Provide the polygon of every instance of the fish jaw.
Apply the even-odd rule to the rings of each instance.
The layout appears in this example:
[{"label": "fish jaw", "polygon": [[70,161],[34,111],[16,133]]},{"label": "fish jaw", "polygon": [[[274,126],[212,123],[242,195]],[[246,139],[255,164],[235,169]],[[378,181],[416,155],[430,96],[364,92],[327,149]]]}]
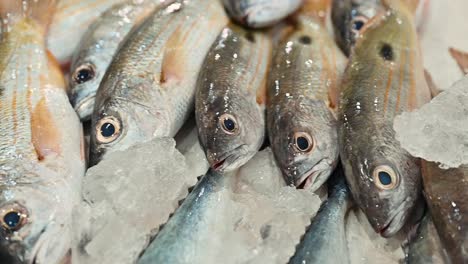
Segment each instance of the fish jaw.
[{"label": "fish jaw", "polygon": [[92,113],[94,109],[95,97],[95,95],[91,95],[82,99],[76,99],[75,103],[79,103],[74,105],[72,101],[72,103],[74,106],[74,108],[80,119],[80,120],[85,121],[89,120],[91,117]]},{"label": "fish jaw", "polygon": [[328,159],[323,159],[318,163],[312,167],[312,169],[303,174],[299,179],[295,181],[296,188],[301,189],[309,190],[313,192],[320,188],[328,179],[336,166],[336,162],[334,162]]},{"label": "fish jaw", "polygon": [[220,155],[214,155],[214,153],[207,152],[207,156],[212,169],[218,172],[229,172],[239,168],[246,163],[255,155],[256,151],[249,150],[248,146],[244,144],[237,147],[232,150]]}]

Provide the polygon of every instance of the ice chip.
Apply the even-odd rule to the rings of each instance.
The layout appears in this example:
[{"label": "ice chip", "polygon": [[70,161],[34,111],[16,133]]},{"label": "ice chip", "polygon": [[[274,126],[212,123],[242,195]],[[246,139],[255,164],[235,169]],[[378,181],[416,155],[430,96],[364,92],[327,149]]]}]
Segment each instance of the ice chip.
[{"label": "ice chip", "polygon": [[403,148],[407,150],[413,156],[422,158],[426,160],[441,163],[442,168],[456,168],[463,164],[468,164],[468,75],[461,80],[455,83],[452,87],[436,96],[432,101],[414,112],[404,113],[396,117],[394,121],[394,128],[396,132],[396,137],[400,142]]}]

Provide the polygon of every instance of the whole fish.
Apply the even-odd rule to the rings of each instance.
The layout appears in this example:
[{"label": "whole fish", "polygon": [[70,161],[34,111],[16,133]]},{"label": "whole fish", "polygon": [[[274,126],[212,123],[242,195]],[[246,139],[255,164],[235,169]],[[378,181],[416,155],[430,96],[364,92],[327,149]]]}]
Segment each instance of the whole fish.
[{"label": "whole fish", "polygon": [[465,214],[468,209],[468,203],[466,199],[468,192],[468,166],[464,165],[458,168],[454,168],[446,170],[440,168],[437,164],[424,161],[422,165],[423,180],[425,197],[435,226],[447,254],[452,263],[468,263],[468,216]]},{"label": "whole fish", "polygon": [[417,234],[414,241],[410,242],[409,247],[409,251],[407,257],[407,263],[410,264],[432,264],[430,263],[439,264],[446,263],[445,258],[445,251],[439,237],[431,217],[428,213],[422,220],[418,229]]},{"label": "whole fish", "polygon": [[228,22],[221,5],[218,1],[201,0],[199,1],[179,1],[155,12],[129,36],[112,61],[103,79],[96,95],[96,102],[92,119],[90,157],[91,164],[96,164],[106,152],[125,149],[137,142],[144,142],[156,137],[174,136],[192,111],[193,107],[197,77],[204,59],[209,49],[221,30]]},{"label": "whole fish", "polygon": [[296,11],[300,6],[303,0],[223,0],[224,5],[227,12],[232,19],[241,24],[253,28],[258,28],[270,26],[274,24]]},{"label": "whole fish", "polygon": [[[318,16],[300,15],[297,20],[297,25],[295,30],[283,39],[282,43],[277,47],[268,81],[267,126],[269,139],[276,159],[288,184],[316,190],[326,181],[334,169],[338,161],[338,154],[337,123],[333,112],[337,99],[337,87],[345,67],[346,59],[327,32],[322,21]],[[309,7],[307,13],[311,12],[311,7]]]},{"label": "whole fish", "polygon": [[293,264],[312,263],[328,263],[332,264],[339,263],[349,263],[349,258],[347,241],[345,231],[345,216],[351,204],[351,198],[344,177],[342,173],[337,172],[333,177],[333,181],[328,199],[321,207],[308,229],[301,242],[296,248],[294,256],[290,259],[289,263]]},{"label": "whole fish", "polygon": [[56,61],[45,49],[45,36],[50,10],[54,9],[55,1],[32,1],[8,1],[0,3],[0,16],[5,28],[0,41],[0,225],[0,251],[9,255],[11,262],[32,263],[58,263],[68,258],[72,237],[71,228],[72,208],[80,200],[80,186],[85,167],[83,147],[84,145],[81,125],[68,100],[65,88],[64,78]]},{"label": "whole fish", "polygon": [[[335,38],[338,44],[347,56],[349,56],[360,34],[361,30],[370,19],[385,10],[383,3],[384,0],[333,0],[332,14],[331,16],[335,33]],[[425,24],[425,18],[427,17],[429,0],[401,0],[409,9],[413,16],[415,23],[419,30]]]},{"label": "whole fish", "polygon": [[131,0],[129,1],[115,5],[101,15],[99,19],[95,20],[83,36],[79,45],[73,57],[71,64],[69,84],[71,96],[71,102],[82,121],[90,120],[94,105],[96,92],[103,77],[111,61],[119,46],[130,31],[134,26],[139,24],[158,6],[164,2],[164,0],[149,0],[137,1]]},{"label": "whole fish", "polygon": [[221,192],[230,178],[211,169],[199,182],[184,201],[180,207],[159,232],[137,262],[139,264],[166,263],[176,264],[191,263],[202,263],[198,259],[207,253],[201,253],[210,246],[215,247],[215,244],[210,244],[217,240],[212,237],[220,234],[213,235],[212,231],[208,226],[214,221],[218,223],[220,215],[212,215],[213,207],[219,208],[225,198]]},{"label": "whole fish", "polygon": [[386,237],[392,236],[399,231],[413,213],[421,200],[421,184],[420,161],[406,152],[395,138],[395,132],[392,127],[395,116],[406,111],[412,111],[430,100],[430,90],[425,82],[416,30],[410,13],[401,2],[389,0],[389,11],[378,17],[366,26],[361,38],[357,42],[344,75],[341,91],[339,122],[339,140],[341,160],[344,166],[345,174],[355,201],[364,212],[375,231]]},{"label": "whole fish", "polygon": [[221,171],[228,171],[238,168],[244,164],[257,153],[264,140],[265,128],[264,113],[265,103],[266,73],[269,65],[271,54],[271,42],[266,35],[247,31],[232,23],[224,29],[213,44],[204,61],[197,84],[195,112],[200,141],[204,148],[212,168]]},{"label": "whole fish", "polygon": [[47,47],[57,59],[61,65],[65,65],[69,63],[75,50],[79,47],[80,41],[85,33],[93,22],[100,17],[102,13],[114,5],[126,0],[60,0],[57,4],[47,35]]}]

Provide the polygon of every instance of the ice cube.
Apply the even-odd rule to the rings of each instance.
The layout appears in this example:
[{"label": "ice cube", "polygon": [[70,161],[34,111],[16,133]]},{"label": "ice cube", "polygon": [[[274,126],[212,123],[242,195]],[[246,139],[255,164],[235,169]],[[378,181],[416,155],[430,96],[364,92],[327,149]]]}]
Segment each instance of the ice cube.
[{"label": "ice cube", "polygon": [[[88,217],[81,217],[82,221],[87,221],[87,223],[78,223],[77,232],[85,234],[81,239],[76,239],[81,242],[78,248],[84,249],[73,256],[77,263],[134,263],[140,253],[147,245],[151,236],[162,224],[166,222],[169,216],[178,206],[178,201],[186,197],[189,188],[195,184],[199,175],[187,167],[185,158],[175,147],[175,141],[171,138],[162,138],[132,147],[125,151],[112,153],[97,165],[89,169],[84,180],[83,187],[84,212],[88,212]],[[79,230],[83,225],[88,230]]]},{"label": "ice cube", "polygon": [[449,89],[441,93],[430,102],[414,112],[404,113],[396,117],[394,123],[394,128],[396,132],[396,137],[400,142],[403,148],[407,150],[413,156],[422,158],[429,161],[439,162],[442,166],[456,168],[463,164],[468,164],[468,76],[457,82]]}]

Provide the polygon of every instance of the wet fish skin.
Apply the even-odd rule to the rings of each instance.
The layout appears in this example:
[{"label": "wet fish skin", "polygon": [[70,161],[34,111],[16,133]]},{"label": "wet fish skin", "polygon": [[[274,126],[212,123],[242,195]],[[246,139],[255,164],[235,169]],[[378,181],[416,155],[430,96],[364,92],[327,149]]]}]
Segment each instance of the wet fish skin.
[{"label": "wet fish skin", "polygon": [[420,225],[418,229],[416,238],[409,245],[409,250],[407,259],[406,263],[411,264],[428,264],[432,263],[437,264],[448,263],[445,259],[445,253],[438,234],[431,217],[428,213],[421,221]]},{"label": "wet fish skin", "polygon": [[212,210],[213,204],[220,206],[219,193],[225,186],[229,178],[228,176],[210,169],[197,184],[175,213],[164,226],[137,262],[139,264],[164,263],[171,263],[178,264],[189,263],[195,261],[189,257],[196,255],[199,247],[205,247],[198,242],[206,240],[206,237],[211,235],[209,227],[206,224],[211,216],[209,212]]},{"label": "wet fish skin", "polygon": [[0,16],[8,28],[2,35],[0,42],[0,218],[0,251],[15,261],[23,263],[58,263],[67,257],[71,244],[71,231],[72,207],[80,199],[80,186],[85,167],[83,148],[84,144],[81,125],[68,101],[63,74],[54,58],[45,49],[45,34],[48,15],[55,5],[54,1],[13,1],[0,3]]},{"label": "wet fish skin", "polygon": [[90,164],[96,164],[106,152],[125,149],[137,142],[143,142],[157,137],[174,136],[192,111],[194,102],[196,82],[200,67],[209,48],[221,30],[228,22],[220,3],[207,0],[176,2],[163,9],[157,11],[153,14],[129,36],[112,61],[103,79],[96,95],[96,102],[92,120],[90,156]]},{"label": "wet fish skin", "polygon": [[83,36],[93,22],[100,17],[101,14],[114,5],[127,0],[59,0],[48,30],[47,37],[47,47],[62,65],[69,63]]},{"label": "wet fish skin", "polygon": [[[196,97],[195,112],[200,141],[204,148],[211,167],[219,171],[231,171],[238,168],[244,164],[257,153],[264,140],[265,128],[265,108],[266,76],[271,56],[272,43],[265,34],[247,31],[231,23],[220,34],[212,46],[204,61],[198,80]],[[230,130],[224,126],[224,122],[234,122],[234,129]]]},{"label": "wet fish skin", "polygon": [[422,171],[425,197],[435,226],[449,259],[453,263],[464,263],[468,262],[468,234],[467,230],[468,226],[468,219],[464,212],[466,212],[468,205],[466,198],[468,187],[468,166],[464,165],[458,168],[454,168],[446,170],[442,169],[435,163],[422,161]]},{"label": "wet fish skin", "polygon": [[72,59],[69,78],[70,94],[70,100],[81,120],[86,121],[90,119],[94,106],[96,92],[103,77],[114,55],[125,38],[134,26],[139,24],[157,7],[163,4],[164,0],[153,0],[135,1],[131,0],[113,6],[106,11],[96,20],[90,25],[88,30],[84,34],[76,50]]},{"label": "wet fish skin", "polygon": [[338,263],[349,263],[349,258],[347,242],[345,230],[345,217],[347,212],[351,205],[351,196],[342,172],[339,168],[330,182],[330,194],[328,198],[324,203],[308,228],[300,244],[296,247],[296,251],[289,261],[290,264],[313,263],[327,263],[331,264]]},{"label": "wet fish skin", "polygon": [[380,12],[384,10],[380,0],[368,0],[364,1],[360,0],[332,0],[333,4],[332,9],[332,16],[331,14],[335,34],[336,42],[346,55],[349,56],[359,34],[359,30],[363,27],[366,22]]},{"label": "wet fish skin", "polygon": [[[320,22],[312,17],[308,16],[299,16],[297,24],[297,29],[283,40],[276,50],[273,61],[268,83],[267,124],[268,136],[276,159],[288,184],[298,186],[305,183],[304,187],[316,190],[327,180],[338,162],[338,154],[337,123],[333,111],[337,88],[346,63],[346,59]],[[310,148],[304,151],[298,148],[297,139],[301,137],[307,139]]]},{"label": "wet fish skin", "polygon": [[291,14],[299,8],[303,0],[223,0],[223,3],[227,12],[232,19],[241,24],[253,28],[260,28],[270,26]]},{"label": "wet fish skin", "polygon": [[405,111],[414,110],[430,100],[430,92],[425,81],[417,39],[416,31],[409,12],[401,5],[394,5],[385,15],[378,18],[368,25],[355,47],[346,70],[341,92],[339,122],[339,140],[341,160],[344,166],[346,177],[355,201],[364,212],[375,231],[388,238],[398,232],[421,201],[421,184],[420,161],[402,149],[395,136],[392,126],[395,116]]}]

